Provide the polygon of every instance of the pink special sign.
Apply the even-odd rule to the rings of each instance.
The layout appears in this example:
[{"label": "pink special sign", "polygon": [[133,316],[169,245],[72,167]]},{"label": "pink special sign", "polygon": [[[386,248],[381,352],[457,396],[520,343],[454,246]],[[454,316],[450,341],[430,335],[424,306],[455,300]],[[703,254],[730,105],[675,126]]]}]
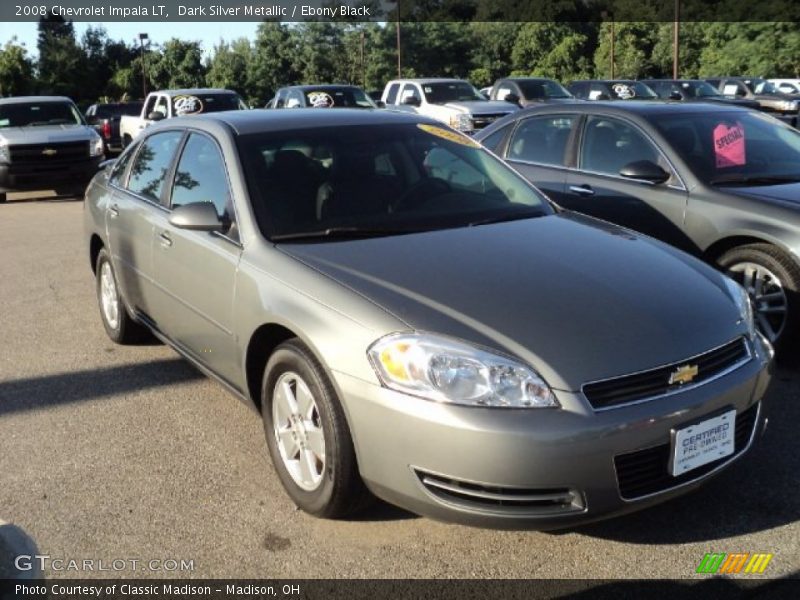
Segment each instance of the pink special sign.
[{"label": "pink special sign", "polygon": [[746,163],[745,150],[745,137],[744,130],[740,122],[738,121],[731,125],[723,123],[716,126],[713,131],[713,141],[717,168],[724,168],[743,165]]}]

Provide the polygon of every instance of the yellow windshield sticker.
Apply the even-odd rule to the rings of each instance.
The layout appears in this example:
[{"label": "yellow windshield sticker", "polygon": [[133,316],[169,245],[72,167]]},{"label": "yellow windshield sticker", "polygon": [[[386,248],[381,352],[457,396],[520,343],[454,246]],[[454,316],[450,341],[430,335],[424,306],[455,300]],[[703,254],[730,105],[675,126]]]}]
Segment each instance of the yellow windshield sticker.
[{"label": "yellow windshield sticker", "polygon": [[427,124],[417,124],[417,127],[428,133],[449,141],[457,143],[466,146],[477,148],[482,147],[476,141],[461,133],[436,126]]}]

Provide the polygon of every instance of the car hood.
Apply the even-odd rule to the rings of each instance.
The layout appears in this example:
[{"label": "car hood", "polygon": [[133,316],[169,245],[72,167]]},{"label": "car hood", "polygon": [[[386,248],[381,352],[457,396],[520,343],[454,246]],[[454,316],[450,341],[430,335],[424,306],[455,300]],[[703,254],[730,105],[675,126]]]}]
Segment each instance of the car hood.
[{"label": "car hood", "polygon": [[583,383],[634,372],[686,359],[730,341],[742,330],[737,311],[720,274],[703,263],[665,245],[623,229],[574,214],[564,214],[512,222],[373,239],[313,244],[281,244],[278,248],[374,302],[406,323],[409,329],[436,332],[500,350],[532,364],[555,389],[578,390]]},{"label": "car hood", "polygon": [[485,114],[510,113],[516,111],[519,107],[508,102],[502,101],[467,101],[463,102],[448,102],[444,106],[458,111],[475,115],[480,114]]},{"label": "car hood", "polygon": [[718,190],[745,197],[780,205],[789,206],[796,209],[800,206],[800,182],[775,185],[736,187],[730,186],[717,188]]},{"label": "car hood", "polygon": [[536,106],[546,104],[572,104],[582,102],[576,98],[572,97],[570,98],[545,98],[525,99],[521,99],[521,103],[525,106]]},{"label": "car hood", "polygon": [[758,109],[761,105],[754,100],[731,98],[721,96],[715,97],[705,97],[690,99],[689,102],[712,102]]},{"label": "car hood", "polygon": [[0,139],[4,139],[8,144],[42,144],[62,142],[80,141],[89,140],[90,132],[95,133],[88,125],[53,125],[29,127],[12,127],[0,129]]}]

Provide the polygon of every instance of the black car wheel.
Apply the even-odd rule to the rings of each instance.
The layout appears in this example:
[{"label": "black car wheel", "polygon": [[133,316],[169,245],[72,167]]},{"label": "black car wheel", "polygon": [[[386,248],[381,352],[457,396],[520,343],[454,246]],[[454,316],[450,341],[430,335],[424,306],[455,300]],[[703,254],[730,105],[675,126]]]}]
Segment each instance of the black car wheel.
[{"label": "black car wheel", "polygon": [[782,352],[788,351],[790,346],[797,347],[797,334],[800,321],[800,267],[792,259],[779,249],[769,244],[752,244],[731,249],[723,254],[718,261],[719,266],[731,277],[744,286],[751,298],[756,324],[760,331]]},{"label": "black car wheel", "polygon": [[301,341],[293,339],[280,345],[271,356],[266,367],[262,387],[262,414],[269,451],[281,482],[296,505],[308,513],[324,518],[342,518],[363,507],[369,495],[359,475],[354,448],[348,425],[336,393],[319,362]]},{"label": "black car wheel", "polygon": [[7,194],[4,192],[0,192],[0,203],[5,203],[7,200]]},{"label": "black car wheel", "polygon": [[121,297],[112,263],[106,250],[102,249],[99,253],[96,264],[96,289],[102,322],[110,339],[119,344],[131,344],[140,341],[147,336],[147,331],[143,326],[133,320],[128,314]]}]

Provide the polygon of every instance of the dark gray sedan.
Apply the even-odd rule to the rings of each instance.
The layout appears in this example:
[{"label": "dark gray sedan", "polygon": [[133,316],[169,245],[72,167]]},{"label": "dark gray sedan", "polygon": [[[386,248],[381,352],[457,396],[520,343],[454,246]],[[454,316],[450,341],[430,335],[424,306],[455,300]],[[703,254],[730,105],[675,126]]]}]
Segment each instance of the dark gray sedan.
[{"label": "dark gray sedan", "polygon": [[379,111],[244,111],[174,119],[151,127],[89,186],[85,208],[87,260],[94,271],[101,319],[111,339],[126,344],[149,330],[261,413],[276,473],[296,505],[317,516],[340,517],[359,509],[373,494],[424,515],[487,526],[553,528],[632,511],[690,490],[746,453],[766,423],[762,398],[769,380],[770,344],[756,332],[745,290],[706,264],[665,245],[584,216],[560,213],[532,186],[470,138],[423,117]]},{"label": "dark gray sedan", "polygon": [[563,207],[646,233],[693,254],[722,269],[746,287],[752,299],[759,328],[776,346],[796,348],[800,332],[800,132],[764,114],[742,108],[717,105],[633,102],[603,102],[527,109],[499,122],[475,136]]}]

